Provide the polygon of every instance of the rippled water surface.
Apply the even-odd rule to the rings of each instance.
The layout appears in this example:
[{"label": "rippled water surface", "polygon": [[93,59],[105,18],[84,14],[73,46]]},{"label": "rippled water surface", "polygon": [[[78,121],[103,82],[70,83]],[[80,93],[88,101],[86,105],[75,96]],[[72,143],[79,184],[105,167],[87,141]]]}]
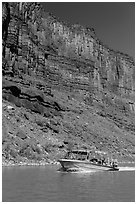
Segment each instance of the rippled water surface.
[{"label": "rippled water surface", "polygon": [[2,201],[5,202],[39,202],[43,201],[48,202],[52,201],[55,202],[82,202],[86,201],[91,202],[124,202],[129,201],[127,202],[135,201],[135,174],[134,167],[121,167],[119,172],[88,172],[70,173],[66,173],[58,171],[59,166],[54,166],[46,165],[48,166],[28,167],[3,167],[2,172]]}]

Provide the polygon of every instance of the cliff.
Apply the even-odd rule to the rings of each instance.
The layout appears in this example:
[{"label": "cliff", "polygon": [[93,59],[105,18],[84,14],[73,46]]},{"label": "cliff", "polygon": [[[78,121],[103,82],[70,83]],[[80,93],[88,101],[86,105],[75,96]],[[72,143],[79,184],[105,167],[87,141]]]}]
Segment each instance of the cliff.
[{"label": "cliff", "polygon": [[[5,162],[10,160],[14,162],[26,159],[31,160],[32,158],[36,160],[39,155],[39,160],[46,159],[57,160],[57,155],[64,154],[69,143],[73,141],[73,146],[79,147],[90,148],[94,146],[98,149],[108,151],[112,154],[117,154],[117,158],[123,158],[134,161],[134,83],[135,67],[133,59],[127,55],[113,50],[103,44],[97,37],[93,28],[85,28],[79,25],[68,25],[58,20],[48,13],[44,11],[40,3],[29,3],[22,2],[18,3],[3,3],[2,8],[2,36],[3,50],[2,54],[3,92],[3,157]],[[18,136],[20,131],[26,132],[24,140]],[[10,104],[14,105],[14,109],[7,109]],[[45,145],[50,146],[49,150],[46,150]],[[10,127],[15,130],[10,134]],[[23,152],[28,151],[30,156]],[[33,149],[40,149],[38,152]],[[19,117],[20,121],[15,120]],[[21,125],[25,124],[25,128]],[[23,153],[19,153],[22,149]],[[36,119],[39,118],[39,123]]]}]

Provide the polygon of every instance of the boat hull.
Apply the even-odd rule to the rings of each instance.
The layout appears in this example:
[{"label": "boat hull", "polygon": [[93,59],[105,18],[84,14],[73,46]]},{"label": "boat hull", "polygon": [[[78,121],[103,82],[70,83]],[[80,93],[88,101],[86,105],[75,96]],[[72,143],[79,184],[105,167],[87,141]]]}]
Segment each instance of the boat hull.
[{"label": "boat hull", "polygon": [[65,159],[60,159],[59,161],[63,169],[64,170],[68,171],[71,170],[69,171],[74,170],[87,170],[91,171],[89,170],[94,171],[116,171],[120,170],[116,167],[113,167],[108,165],[104,165],[98,164],[88,161],[73,160]]}]

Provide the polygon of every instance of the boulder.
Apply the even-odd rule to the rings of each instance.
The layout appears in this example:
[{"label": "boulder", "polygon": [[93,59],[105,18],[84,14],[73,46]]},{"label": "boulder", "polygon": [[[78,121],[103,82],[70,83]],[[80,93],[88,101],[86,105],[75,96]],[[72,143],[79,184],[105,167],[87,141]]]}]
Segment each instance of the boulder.
[{"label": "boulder", "polygon": [[23,140],[27,139],[27,135],[21,130],[19,130],[16,135],[18,137],[22,139]]}]

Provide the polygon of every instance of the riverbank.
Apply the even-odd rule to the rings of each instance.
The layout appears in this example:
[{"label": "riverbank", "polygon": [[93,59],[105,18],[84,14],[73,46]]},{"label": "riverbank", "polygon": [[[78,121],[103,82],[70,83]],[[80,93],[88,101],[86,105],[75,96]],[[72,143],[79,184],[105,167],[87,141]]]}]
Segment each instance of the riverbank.
[{"label": "riverbank", "polygon": [[59,165],[59,162],[55,161],[51,161],[45,162],[46,161],[39,162],[35,162],[31,161],[29,162],[21,162],[17,163],[9,162],[4,162],[2,163],[2,167],[7,167],[22,166],[38,166],[53,165]]}]

